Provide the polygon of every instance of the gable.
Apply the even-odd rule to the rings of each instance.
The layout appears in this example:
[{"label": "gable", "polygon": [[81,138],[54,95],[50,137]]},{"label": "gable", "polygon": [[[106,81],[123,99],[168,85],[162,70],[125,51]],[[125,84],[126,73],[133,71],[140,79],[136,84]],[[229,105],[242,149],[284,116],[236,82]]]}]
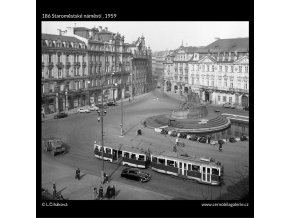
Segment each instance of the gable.
[{"label": "gable", "polygon": [[204,56],[198,63],[207,63],[212,64],[216,62],[212,59],[212,58],[208,56]]},{"label": "gable", "polygon": [[240,58],[233,63],[237,64],[249,64],[249,61],[248,56],[244,56]]}]

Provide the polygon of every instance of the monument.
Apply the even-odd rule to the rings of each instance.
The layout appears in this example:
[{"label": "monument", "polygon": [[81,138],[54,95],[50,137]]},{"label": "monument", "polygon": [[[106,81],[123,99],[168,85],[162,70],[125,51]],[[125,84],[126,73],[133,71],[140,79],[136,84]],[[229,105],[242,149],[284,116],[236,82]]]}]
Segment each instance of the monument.
[{"label": "monument", "polygon": [[208,115],[208,111],[207,110],[206,105],[202,105],[199,98],[198,94],[192,91],[191,88],[189,88],[188,93],[185,99],[185,102],[180,103],[177,109],[173,110],[171,116],[172,118],[177,119],[196,119],[205,117]]}]

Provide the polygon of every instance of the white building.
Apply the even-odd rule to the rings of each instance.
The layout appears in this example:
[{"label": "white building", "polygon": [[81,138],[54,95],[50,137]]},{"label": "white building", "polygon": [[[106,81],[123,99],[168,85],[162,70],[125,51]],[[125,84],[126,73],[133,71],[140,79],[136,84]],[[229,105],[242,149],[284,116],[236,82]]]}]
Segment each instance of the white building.
[{"label": "white building", "polygon": [[189,87],[200,95],[201,100],[218,104],[223,104],[227,102],[231,102],[238,106],[247,106],[249,103],[248,97],[249,89],[249,47],[248,38],[237,38],[233,39],[220,39],[203,48],[189,47],[181,47],[175,51],[173,55],[167,55],[166,62],[164,67],[165,91],[169,91],[181,94],[186,93]]}]

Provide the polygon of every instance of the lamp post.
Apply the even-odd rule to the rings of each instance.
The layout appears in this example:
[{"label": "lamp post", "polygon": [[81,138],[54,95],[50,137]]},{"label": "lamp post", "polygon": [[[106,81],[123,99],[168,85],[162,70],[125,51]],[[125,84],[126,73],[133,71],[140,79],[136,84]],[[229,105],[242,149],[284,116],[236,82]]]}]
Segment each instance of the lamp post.
[{"label": "lamp post", "polygon": [[121,76],[121,122],[120,126],[121,132],[120,136],[123,137],[123,87],[124,89],[123,84],[123,72],[122,65],[120,62]]},{"label": "lamp post", "polygon": [[65,110],[67,113],[68,109],[68,92],[66,87],[65,92]]}]

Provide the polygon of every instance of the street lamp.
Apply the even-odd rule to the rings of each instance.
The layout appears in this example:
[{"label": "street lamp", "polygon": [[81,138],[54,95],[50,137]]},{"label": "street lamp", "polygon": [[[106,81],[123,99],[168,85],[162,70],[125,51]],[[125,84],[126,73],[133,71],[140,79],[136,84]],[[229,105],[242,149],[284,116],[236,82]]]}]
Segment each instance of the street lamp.
[{"label": "street lamp", "polygon": [[[123,92],[122,94],[124,86],[123,85],[123,72],[122,63],[120,63],[121,75],[121,122],[120,126],[121,130],[121,135],[119,136],[123,137]],[[125,94],[125,89],[124,91],[124,96]]]}]

